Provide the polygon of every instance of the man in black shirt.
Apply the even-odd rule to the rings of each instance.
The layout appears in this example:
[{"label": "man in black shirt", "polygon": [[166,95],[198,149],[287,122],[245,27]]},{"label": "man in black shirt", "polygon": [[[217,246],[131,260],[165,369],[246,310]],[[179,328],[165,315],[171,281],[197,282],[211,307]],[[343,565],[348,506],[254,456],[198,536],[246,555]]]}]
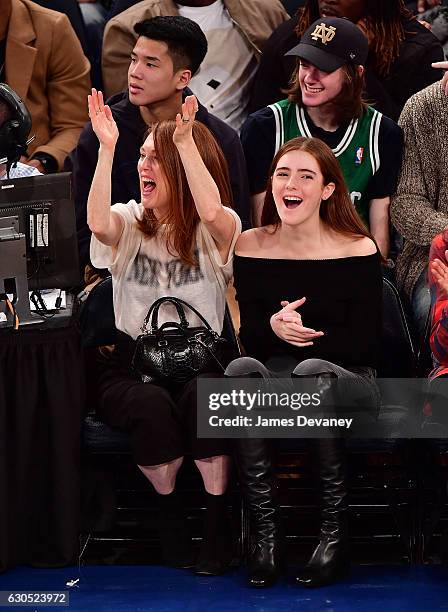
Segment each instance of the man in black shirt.
[{"label": "man in black shirt", "polygon": [[[115,153],[112,171],[112,202],[126,202],[132,199],[140,200],[140,187],[136,168],[144,135],[153,123],[174,118],[181,109],[183,98],[190,93],[187,87],[191,77],[198,69],[207,51],[207,42],[204,34],[195,22],[180,16],[163,16],[137,23],[135,29],[139,37],[131,55],[128,76],[128,91],[114,96],[108,101],[120,133]],[[83,267],[89,262],[90,231],[87,224],[87,200],[98,157],[98,141],[89,122],[84,128],[77,147],[72,156],[75,192],[75,202],[80,262]],[[244,227],[249,227],[249,202],[247,178],[243,152],[237,133],[222,121],[211,114],[200,104],[196,119],[208,127],[221,147],[228,162],[235,209],[241,218]]]}]

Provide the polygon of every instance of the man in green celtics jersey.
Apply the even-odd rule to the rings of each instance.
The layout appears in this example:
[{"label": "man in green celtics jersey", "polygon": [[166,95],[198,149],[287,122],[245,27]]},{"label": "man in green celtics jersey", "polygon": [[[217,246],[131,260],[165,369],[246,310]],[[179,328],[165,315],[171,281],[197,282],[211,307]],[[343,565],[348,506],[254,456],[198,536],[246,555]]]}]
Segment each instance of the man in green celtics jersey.
[{"label": "man in green celtics jersey", "polygon": [[353,204],[375,238],[383,256],[387,257],[389,249],[389,212],[390,196],[394,193],[401,161],[402,133],[397,124],[366,104],[362,98],[365,65],[368,52],[368,41],[360,28],[347,19],[332,17],[323,17],[312,24],[302,37],[301,42],[287,54],[298,56],[298,64],[285,99],[250,115],[243,127],[241,137],[248,167],[254,225],[259,225],[266,184],[272,159],[277,150],[287,141],[297,136],[318,137],[331,147],[341,166]]}]

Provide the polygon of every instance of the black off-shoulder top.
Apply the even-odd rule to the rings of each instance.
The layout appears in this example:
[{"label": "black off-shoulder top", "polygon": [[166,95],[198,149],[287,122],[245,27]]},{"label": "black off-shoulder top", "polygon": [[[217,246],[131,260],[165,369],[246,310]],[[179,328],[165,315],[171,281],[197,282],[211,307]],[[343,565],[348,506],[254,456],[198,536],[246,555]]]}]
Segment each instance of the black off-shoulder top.
[{"label": "black off-shoulder top", "polygon": [[[265,363],[274,357],[285,356],[300,361],[310,358],[324,359],[345,367],[376,367],[381,335],[382,303],[382,279],[379,253],[371,255],[319,260],[300,260],[253,258],[234,255],[234,279],[241,317],[240,338],[247,355],[254,357]],[[293,301],[303,297],[307,298],[305,304],[299,309],[304,325],[319,331],[324,331],[325,335],[315,340],[313,346],[300,348],[281,340],[273,332],[269,323],[271,315],[280,310],[282,300]]]}]

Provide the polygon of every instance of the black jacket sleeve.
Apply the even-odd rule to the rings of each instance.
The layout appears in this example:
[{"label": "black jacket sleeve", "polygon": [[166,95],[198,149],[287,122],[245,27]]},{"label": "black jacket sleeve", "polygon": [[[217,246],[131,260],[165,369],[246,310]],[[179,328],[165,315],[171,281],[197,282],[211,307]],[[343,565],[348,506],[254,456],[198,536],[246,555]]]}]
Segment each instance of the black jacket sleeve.
[{"label": "black jacket sleeve", "polygon": [[265,108],[249,116],[242,127],[241,136],[241,140],[247,165],[247,169],[249,180],[249,187],[251,196],[265,191],[270,168],[275,152],[275,122],[273,113],[270,108]]},{"label": "black jacket sleeve", "polygon": [[249,229],[251,225],[249,190],[246,163],[242,146],[236,131],[219,119],[212,115],[208,115],[207,126],[214,135],[223,152],[228,164],[232,192],[234,203],[234,209],[238,214],[242,222],[243,230]]},{"label": "black jacket sleeve", "polygon": [[249,194],[249,187],[247,173],[246,163],[242,146],[236,131],[224,152],[229,164],[230,179],[232,191],[234,199],[234,207],[242,222],[243,231],[248,229],[252,226],[251,221]]},{"label": "black jacket sleeve", "polygon": [[248,112],[252,113],[270,104],[278,101],[286,97],[282,91],[287,87],[296,65],[296,58],[292,56],[285,57],[285,53],[298,44],[298,40],[295,33],[298,18],[296,16],[281,24],[272,34],[263,47],[263,52],[253,86]]},{"label": "black jacket sleeve", "polygon": [[[443,48],[436,37],[416,20],[409,20],[404,23],[406,37],[402,44],[398,58],[392,65],[389,74],[383,79],[376,77],[382,83],[376,83],[377,95],[381,85],[396,105],[396,111],[391,111],[386,107],[381,106],[383,95],[374,106],[384,114],[397,121],[406,101],[413,95],[443,77],[443,70],[431,68],[431,63],[444,60]],[[367,77],[368,84],[371,77]],[[374,92],[367,90],[369,94]]]},{"label": "black jacket sleeve", "polygon": [[396,121],[397,121],[401,111],[401,107],[392,97],[389,92],[385,87],[383,81],[371,70],[367,69],[365,75],[365,86],[364,97],[373,107],[384,115]]},{"label": "black jacket sleeve", "polygon": [[393,121],[387,117],[383,116],[381,121],[379,133],[379,147],[380,167],[369,182],[367,195],[370,200],[378,198],[382,198],[394,195],[397,187],[403,152],[403,133],[401,127]]},{"label": "black jacket sleeve", "polygon": [[91,232],[87,224],[87,201],[97,162],[98,156],[99,142],[89,122],[84,128],[82,132],[77,146],[70,156],[73,175],[74,196],[79,255],[80,266],[82,270],[89,263],[90,259],[89,255]]}]

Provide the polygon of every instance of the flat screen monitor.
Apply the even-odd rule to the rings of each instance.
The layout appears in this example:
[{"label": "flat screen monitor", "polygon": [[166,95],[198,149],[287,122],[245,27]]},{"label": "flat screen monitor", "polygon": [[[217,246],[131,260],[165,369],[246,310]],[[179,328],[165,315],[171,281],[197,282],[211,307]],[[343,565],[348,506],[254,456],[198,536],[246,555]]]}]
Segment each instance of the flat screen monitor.
[{"label": "flat screen monitor", "polygon": [[75,217],[71,183],[71,173],[61,173],[6,180],[0,181],[0,219],[18,217],[18,231],[25,237],[28,286],[30,290],[56,288],[66,289],[78,286],[80,282]]}]

